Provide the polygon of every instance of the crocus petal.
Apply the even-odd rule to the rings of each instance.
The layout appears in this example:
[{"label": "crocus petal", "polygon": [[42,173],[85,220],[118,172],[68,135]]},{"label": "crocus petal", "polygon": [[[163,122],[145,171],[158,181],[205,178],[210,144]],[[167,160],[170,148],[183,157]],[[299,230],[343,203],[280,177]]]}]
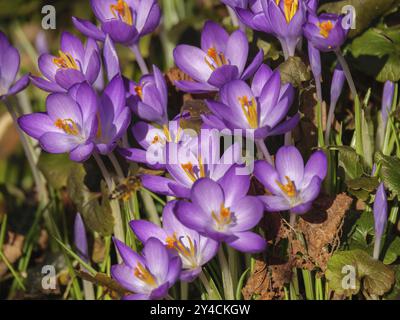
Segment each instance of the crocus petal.
[{"label": "crocus petal", "polygon": [[232,65],[237,66],[240,75],[242,73],[247,62],[249,47],[248,40],[246,35],[242,30],[237,30],[230,36],[226,46],[225,54],[228,59]]},{"label": "crocus petal", "polygon": [[38,65],[39,69],[43,75],[45,77],[50,80],[55,81],[55,75],[58,70],[57,66],[53,61],[55,57],[49,54],[45,53],[40,56],[38,60]]},{"label": "crocus petal", "polygon": [[281,191],[276,181],[280,181],[279,175],[273,166],[266,162],[266,161],[261,160],[255,162],[254,171],[254,176],[258,179],[256,180],[260,181],[268,192],[275,194],[281,194]]},{"label": "crocus petal", "polygon": [[303,203],[311,202],[315,200],[318,196],[320,192],[321,188],[321,184],[322,182],[320,178],[316,176],[314,176],[309,184],[305,189],[301,191],[300,196]]},{"label": "crocus petal", "polygon": [[145,243],[148,239],[152,238],[156,238],[160,240],[160,241],[164,243],[167,237],[167,235],[163,229],[151,222],[144,220],[134,220],[129,223],[129,224],[136,236],[142,243]]},{"label": "crocus petal", "polygon": [[151,300],[158,300],[164,298],[168,293],[168,291],[170,286],[169,282],[167,282],[160,286],[156,289],[151,292],[150,297]]},{"label": "crocus petal", "polygon": [[78,140],[75,136],[67,135],[62,133],[52,132],[47,132],[41,136],[39,141],[42,148],[47,152],[52,153],[59,154],[69,152],[75,148],[76,148],[78,144]]},{"label": "crocus petal", "polygon": [[312,207],[312,201],[304,203],[303,203],[294,207],[290,209],[290,212],[296,214],[304,214],[308,212]]},{"label": "crocus petal", "polygon": [[199,207],[206,213],[209,213],[211,216],[211,212],[220,212],[221,204],[225,203],[224,193],[220,185],[212,180],[208,178],[203,178],[196,181],[192,187],[191,198],[192,202]]},{"label": "crocus petal", "polygon": [[1,68],[0,79],[0,87],[6,88],[8,92],[8,90],[13,83],[16,77],[20,64],[20,57],[17,49],[11,46],[9,46],[0,56],[0,64]]},{"label": "crocus petal", "polygon": [[32,76],[30,76],[30,79],[35,86],[45,91],[50,92],[59,93],[68,91],[66,90],[68,89],[63,88],[60,86],[55,82],[51,82],[43,79],[43,78]]},{"label": "crocus petal", "polygon": [[144,248],[142,252],[146,260],[146,265],[151,273],[156,279],[165,280],[168,273],[168,268],[165,267],[168,265],[169,257],[167,250],[163,243],[159,240],[155,238],[150,238],[145,244]]},{"label": "crocus petal", "polygon": [[[115,265],[111,267],[111,272],[112,278],[113,278],[118,282],[126,289],[132,292],[148,292],[149,290],[148,289],[143,282],[134,276],[134,269],[124,264],[119,264],[121,265]],[[147,295],[147,293],[143,293],[143,295]]]},{"label": "crocus petal", "polygon": [[133,41],[138,34],[137,30],[133,27],[119,20],[113,19],[115,20],[110,20],[102,24],[102,29],[105,33],[109,35],[114,42],[120,43],[128,45]]},{"label": "crocus petal", "polygon": [[252,253],[256,253],[264,251],[266,248],[267,244],[264,238],[257,234],[252,232],[241,232],[235,234],[235,239],[227,243],[228,245],[241,252]]},{"label": "crocus petal", "polygon": [[86,81],[86,79],[84,75],[80,71],[73,69],[59,69],[56,74],[55,77],[56,82],[62,87],[66,89],[70,89],[73,85]]},{"label": "crocus petal", "polygon": [[264,58],[264,55],[263,50],[260,50],[256,56],[253,60],[244,71],[241,77],[242,80],[246,80],[253,76],[262,63]]},{"label": "crocus petal", "polygon": [[207,21],[204,25],[201,36],[201,47],[204,52],[211,48],[215,48],[219,52],[225,52],[227,41],[228,43],[229,35],[225,29],[216,23],[211,21]]},{"label": "crocus petal", "polygon": [[172,258],[168,266],[168,273],[166,277],[166,281],[168,282],[170,287],[176,282],[181,272],[182,267],[182,263],[180,258],[179,257],[176,257]]},{"label": "crocus petal", "polygon": [[107,35],[104,45],[103,54],[104,58],[104,62],[108,79],[110,81],[118,74],[120,74],[120,68],[119,59],[113,42],[109,36]]},{"label": "crocus petal", "polygon": [[287,182],[286,177],[292,180],[295,184],[298,189],[301,185],[302,181],[304,172],[304,164],[303,159],[299,151],[295,147],[291,146],[285,146],[280,148],[276,156],[276,169],[280,176],[280,181],[286,184]]},{"label": "crocus petal", "polygon": [[85,226],[82,217],[78,212],[77,214],[74,223],[74,243],[77,250],[79,254],[85,261],[89,261],[88,252],[88,246],[86,232]]},{"label": "crocus petal", "polygon": [[68,32],[63,32],[61,36],[61,43],[60,48],[62,52],[70,54],[78,63],[82,67],[83,67],[84,57],[84,48],[81,41],[75,36]]},{"label": "crocus petal", "polygon": [[70,153],[70,159],[73,161],[80,162],[84,162],[89,159],[94,149],[94,144],[91,142],[89,142],[78,146],[73,150]]},{"label": "crocus petal", "polygon": [[30,81],[29,74],[25,74],[27,75],[22,76],[9,90],[7,95],[10,96],[14,95],[22,91],[28,86]]},{"label": "crocus petal", "polygon": [[303,187],[307,187],[311,181],[314,176],[318,177],[322,180],[326,178],[328,164],[326,154],[322,151],[318,151],[314,153],[313,153],[309,159],[305,167],[303,181],[302,183]]},{"label": "crocus petal", "polygon": [[229,228],[234,232],[248,231],[257,225],[263,216],[264,211],[264,207],[261,201],[255,197],[247,196],[234,203],[230,208],[234,215],[234,225]]},{"label": "crocus petal", "polygon": [[273,73],[271,69],[268,65],[264,64],[262,64],[254,75],[254,77],[252,81],[251,89],[255,96],[259,97],[261,94],[262,90]]},{"label": "crocus petal", "polygon": [[270,212],[276,212],[289,210],[291,207],[289,202],[282,196],[276,196],[268,195],[266,196],[259,196],[259,199],[264,203],[265,207],[266,210]]},{"label": "crocus petal", "polygon": [[198,94],[210,92],[219,90],[216,87],[212,86],[207,83],[203,83],[191,81],[187,81],[181,80],[183,81],[175,81],[174,83],[177,88],[182,91],[190,93]]},{"label": "crocus petal", "polygon": [[148,189],[156,193],[169,196],[174,196],[174,194],[171,190],[169,186],[170,183],[174,183],[174,181],[170,179],[158,176],[150,175],[146,175],[146,174],[141,176],[141,181],[143,186]]},{"label": "crocus petal", "polygon": [[296,127],[300,120],[300,115],[298,112],[297,114],[290,118],[286,121],[283,122],[268,132],[268,136],[272,136],[281,135],[290,131],[294,129],[294,127]]},{"label": "crocus petal", "polygon": [[184,282],[191,282],[195,280],[199,275],[202,271],[202,269],[203,268],[199,267],[194,269],[182,270],[182,271],[180,275],[180,280]]},{"label": "crocus petal", "polygon": [[46,113],[34,113],[30,114],[24,115],[18,119],[18,123],[22,130],[30,136],[36,139],[38,139],[44,134],[48,132],[54,131],[55,132],[59,132],[59,129],[55,126],[53,121],[49,117]]},{"label": "crocus petal", "polygon": [[184,201],[178,201],[176,208],[175,213],[180,222],[189,228],[196,230],[200,232],[204,232],[211,222],[211,215],[206,215],[200,207],[191,203]]},{"label": "crocus petal", "polygon": [[201,250],[201,254],[200,254],[202,258],[201,260],[201,264],[204,265],[207,263],[216,256],[217,253],[219,248],[219,242],[215,241],[215,240],[203,237],[200,238],[201,245],[200,243]]},{"label": "crocus petal", "polygon": [[98,28],[92,23],[89,21],[73,17],[72,16],[72,20],[75,27],[77,29],[81,32],[86,36],[94,39],[98,41],[105,41],[105,34]]},{"label": "crocus petal", "polygon": [[268,119],[267,119],[269,114],[274,108],[278,100],[280,93],[281,80],[279,72],[275,71],[270,77],[266,84],[263,88],[259,99],[260,107],[260,125],[264,125],[267,123]]},{"label": "crocus petal", "polygon": [[223,66],[218,68],[213,72],[208,80],[209,84],[215,87],[220,88],[225,84],[232,80],[237,79],[239,75],[238,69],[236,66],[230,65],[225,65]]},{"label": "crocus petal", "polygon": [[228,208],[234,203],[247,195],[250,185],[250,175],[236,175],[237,166],[232,166],[226,173],[219,181],[219,183],[223,190],[225,199],[225,204]]},{"label": "crocus petal", "polygon": [[151,297],[147,294],[130,294],[132,295],[127,295],[122,298],[124,300],[130,300],[143,301],[151,299],[149,298]]},{"label": "crocus petal", "polygon": [[374,220],[375,232],[375,236],[377,239],[381,238],[384,232],[387,222],[387,209],[388,211],[387,199],[385,190],[384,185],[385,184],[381,183],[378,188],[376,194],[373,208]]}]

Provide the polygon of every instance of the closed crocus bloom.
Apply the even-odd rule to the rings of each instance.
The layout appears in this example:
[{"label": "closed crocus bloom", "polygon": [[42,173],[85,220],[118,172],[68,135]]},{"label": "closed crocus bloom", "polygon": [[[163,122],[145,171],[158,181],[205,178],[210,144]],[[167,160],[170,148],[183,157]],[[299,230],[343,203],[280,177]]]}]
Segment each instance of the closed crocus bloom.
[{"label": "closed crocus bloom", "polygon": [[212,259],[216,254],[220,244],[216,241],[200,235],[197,231],[187,228],[177,219],[174,212],[177,201],[170,201],[164,209],[162,218],[163,224],[162,228],[152,223],[145,220],[135,220],[130,222],[130,226],[135,234],[141,242],[145,243],[148,239],[153,237],[159,239],[169,250],[171,254],[176,254],[181,258],[182,264],[182,271],[179,278],[183,281],[191,282],[201,273],[202,267]]},{"label": "closed crocus bloom", "polygon": [[153,74],[145,75],[140,79],[139,83],[129,82],[129,90],[130,96],[128,99],[128,104],[137,115],[143,120],[156,123],[160,125],[165,125],[168,121],[168,115],[167,111],[168,101],[168,94],[166,81],[163,75],[157,66],[153,65]]},{"label": "closed crocus bloom", "polygon": [[112,266],[111,271],[112,277],[133,294],[124,297],[125,300],[159,300],[165,298],[168,294],[169,289],[173,286],[179,277],[181,270],[182,263],[180,258],[176,256],[171,256],[168,252],[164,244],[155,238],[149,238],[146,242],[142,251],[142,255],[140,255],[118,240],[115,239],[115,244],[123,261],[121,264]]},{"label": "closed crocus bloom", "polygon": [[176,81],[175,84],[180,90],[192,93],[200,93],[218,91],[225,84],[235,79],[241,79],[245,80],[251,77],[261,64],[263,59],[263,53],[261,49],[249,66],[245,69],[246,63],[248,59],[249,46],[247,38],[244,32],[237,30],[230,35],[220,26],[214,22],[208,21],[204,26],[201,37],[201,48],[185,45],[178,45],[174,51],[174,59],[177,66],[195,81]]},{"label": "closed crocus bloom", "polygon": [[272,33],[280,40],[286,58],[289,56],[294,56],[297,44],[302,36],[303,30],[303,26],[306,22],[306,11],[307,13],[306,1],[302,0],[264,0],[266,1],[261,1],[265,15],[270,25]]},{"label": "closed crocus bloom", "polygon": [[384,85],[383,95],[382,100],[382,110],[381,108],[383,122],[386,124],[388,119],[388,117],[392,108],[393,101],[394,97],[395,85],[394,83],[390,81],[386,81]]},{"label": "closed crocus bloom", "polygon": [[45,91],[52,92],[66,92],[74,85],[86,81],[92,85],[98,77],[100,71],[101,65],[99,50],[95,40],[91,39],[87,40],[86,46],[83,46],[82,42],[75,36],[65,31],[61,37],[61,46],[57,57],[47,53],[43,54],[39,57],[38,66],[44,78],[32,76],[31,79],[35,85]]},{"label": "closed crocus bloom", "polygon": [[130,108],[126,106],[126,95],[124,83],[121,76],[117,75],[107,86],[104,91],[99,100],[97,117],[98,123],[98,129],[94,141],[95,142],[97,151],[101,154],[108,154],[112,152],[121,138],[126,132],[131,120],[131,115]]},{"label": "closed crocus bloom", "polygon": [[101,25],[101,29],[97,28],[94,24],[88,21],[79,19],[74,17],[73,20],[75,27],[85,35],[103,42],[108,34],[114,42],[126,45],[136,44],[141,37],[154,31],[159,24],[161,16],[160,8],[156,0],[91,0],[91,6],[94,13]]},{"label": "closed crocus bloom", "polygon": [[381,183],[378,188],[375,197],[373,208],[374,221],[375,237],[374,250],[373,255],[374,259],[379,259],[380,252],[381,248],[381,241],[387,224],[388,214],[388,207],[386,193],[385,188],[383,183]]},{"label": "closed crocus bloom", "polygon": [[133,126],[132,133],[136,140],[143,149],[134,148],[119,149],[120,153],[129,161],[143,163],[155,168],[165,168],[166,162],[166,154],[167,144],[179,144],[188,142],[191,138],[180,126],[178,121],[171,121],[160,128],[144,122],[139,122]]},{"label": "closed crocus bloom", "polygon": [[336,105],[339,99],[342,92],[343,88],[346,78],[344,72],[339,64],[335,69],[334,72],[332,80],[330,96],[331,96],[331,104]]},{"label": "closed crocus bloom", "polygon": [[250,177],[247,175],[236,175],[234,169],[230,169],[226,174],[218,183],[208,178],[204,178],[197,181],[193,186],[191,191],[190,202],[186,201],[179,201],[176,208],[176,215],[181,222],[188,227],[197,231],[204,236],[208,237],[220,242],[225,242],[230,246],[241,252],[255,253],[263,251],[266,247],[266,241],[259,235],[251,231],[259,222],[263,216],[263,204],[255,197],[251,196],[247,196],[250,184]]},{"label": "closed crocus bloom", "polygon": [[320,52],[313,46],[311,42],[309,42],[308,47],[308,53],[310,65],[315,79],[317,80],[315,81],[321,81],[322,74],[321,59]]},{"label": "closed crocus bloom", "polygon": [[56,154],[69,153],[72,161],[82,162],[88,159],[94,150],[94,145],[93,140],[96,135],[98,129],[97,122],[97,97],[92,87],[85,83],[81,83],[70,89],[69,93],[54,93],[48,96],[46,103],[47,112],[43,113],[42,112],[25,115],[19,118],[18,122],[22,130],[30,136],[38,140],[42,148],[47,152]]},{"label": "closed crocus bloom", "polygon": [[233,130],[235,129],[254,130],[255,139],[262,139],[268,136],[283,134],[293,129],[297,124],[299,120],[299,114],[288,120],[285,120],[292,103],[294,95],[294,88],[289,84],[281,85],[280,75],[278,71],[272,71],[267,65],[262,65],[255,75],[250,88],[245,81],[235,80],[227,84],[220,90],[220,101],[207,101],[207,105],[219,121],[215,121],[215,117],[204,116],[203,119],[206,125],[219,129],[227,128]]},{"label": "closed crocus bloom", "polygon": [[24,76],[16,82],[15,82],[17,74],[19,70],[20,64],[20,56],[18,50],[11,45],[8,40],[6,36],[0,31],[0,99],[6,98],[8,96],[14,95],[23,90],[29,85],[29,76],[27,75]]},{"label": "closed crocus bloom", "polygon": [[220,145],[219,136],[212,136],[209,143],[199,143],[197,139],[193,139],[187,143],[178,145],[172,144],[167,144],[166,155],[167,155],[166,164],[166,169],[171,177],[169,178],[145,174],[141,176],[141,180],[144,187],[154,192],[165,195],[186,198],[190,196],[190,190],[195,182],[200,179],[207,177],[215,181],[219,181],[229,169],[241,161],[241,151],[239,143],[235,143],[228,148],[221,157],[220,154]]},{"label": "closed crocus bloom", "polygon": [[85,226],[81,216],[78,212],[77,214],[74,223],[74,243],[80,257],[85,261],[89,261],[88,249],[88,245]]},{"label": "closed crocus bloom", "polygon": [[307,23],[304,28],[304,34],[307,39],[312,43],[315,48],[323,52],[336,51],[342,46],[346,39],[349,30],[345,30],[342,25],[342,18],[344,17],[334,14],[322,14],[318,16],[312,13],[308,15],[308,19]]},{"label": "closed crocus bloom", "polygon": [[261,2],[263,0],[250,0],[247,6],[243,7],[236,7],[236,11],[239,18],[244,24],[254,30],[255,30],[267,33],[272,33],[272,29],[269,21],[265,16]]},{"label": "closed crocus bloom", "polygon": [[275,167],[264,161],[256,161],[255,166],[254,175],[264,186],[267,192],[267,195],[259,197],[263,202],[267,211],[276,212],[289,210],[293,213],[298,214],[306,213],[311,207],[313,202],[318,196],[320,192],[321,184],[327,173],[327,159],[325,155],[322,151],[315,152],[310,158],[305,166],[300,152],[294,146],[286,146],[279,149],[275,161]]}]

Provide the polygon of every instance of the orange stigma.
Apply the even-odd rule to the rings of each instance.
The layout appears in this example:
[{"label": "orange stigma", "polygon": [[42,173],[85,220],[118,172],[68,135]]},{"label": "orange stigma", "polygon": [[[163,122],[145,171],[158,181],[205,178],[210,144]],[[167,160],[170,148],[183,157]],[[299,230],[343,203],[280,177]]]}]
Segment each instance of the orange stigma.
[{"label": "orange stigma", "polygon": [[53,62],[58,68],[67,69],[71,69],[80,70],[79,66],[78,65],[72,56],[68,53],[64,53],[64,52],[60,50],[59,53],[59,57],[55,57],[53,60]]},{"label": "orange stigma", "polygon": [[148,270],[139,262],[137,265],[137,266],[134,271],[134,273],[135,277],[136,277],[147,284],[153,287],[157,286],[156,285],[156,282],[154,278]]},{"label": "orange stigma", "polygon": [[332,22],[329,20],[327,21],[322,22],[319,24],[320,32],[320,33],[324,38],[328,38],[331,30],[332,30],[334,26]]},{"label": "orange stigma", "polygon": [[143,90],[142,86],[135,86],[134,89],[136,93],[139,97],[142,101],[143,99],[143,92],[142,88]]},{"label": "orange stigma", "polygon": [[231,223],[232,221],[231,217],[231,213],[229,209],[225,207],[224,208],[224,204],[221,204],[219,215],[217,215],[213,210],[211,213],[212,217],[219,227],[223,227]]},{"label": "orange stigma", "polygon": [[207,50],[207,55],[210,59],[211,57],[212,62],[208,61],[207,57],[206,56],[205,61],[210,68],[214,71],[217,67],[220,67],[228,64],[228,62],[224,54],[217,51],[215,47],[212,47]]},{"label": "orange stigma", "polygon": [[241,104],[242,110],[251,128],[254,129],[258,127],[258,119],[257,104],[254,97],[250,101],[247,96],[242,96],[244,97],[239,97],[238,100]]},{"label": "orange stigma", "polygon": [[286,181],[287,179],[287,184],[285,185],[278,181],[276,181],[276,182],[279,187],[285,194],[291,198],[295,197],[297,194],[296,188],[294,182],[287,176],[285,176]]},{"label": "orange stigma", "polygon": [[57,128],[62,129],[66,134],[73,135],[75,136],[79,134],[79,129],[76,123],[71,119],[57,119],[55,123],[54,124]]},{"label": "orange stigma", "polygon": [[130,7],[129,6],[126,2],[122,0],[118,0],[116,4],[114,4],[110,5],[110,9],[112,13],[115,18],[118,18],[118,15],[122,20],[122,21],[132,26],[133,24],[133,19]]},{"label": "orange stigma", "polygon": [[198,163],[199,170],[198,174],[195,173],[193,164],[190,162],[189,162],[185,164],[181,164],[181,167],[185,172],[190,179],[191,180],[194,182],[199,179],[202,178],[206,177],[204,166],[200,157],[199,156]]},{"label": "orange stigma", "polygon": [[[297,12],[298,8],[298,0],[283,0],[284,2],[284,11],[286,22],[289,24]],[[279,6],[281,0],[277,0],[275,1],[277,5],[278,6]]]}]

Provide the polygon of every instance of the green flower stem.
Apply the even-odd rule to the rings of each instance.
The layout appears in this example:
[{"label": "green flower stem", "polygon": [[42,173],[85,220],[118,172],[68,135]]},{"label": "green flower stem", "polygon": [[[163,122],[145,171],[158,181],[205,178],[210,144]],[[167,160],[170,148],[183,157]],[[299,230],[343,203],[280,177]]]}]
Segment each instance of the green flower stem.
[{"label": "green flower stem", "polygon": [[139,45],[137,44],[135,44],[131,46],[131,49],[135,56],[137,62],[141,71],[142,75],[144,75],[149,74],[149,70],[143,57],[140,51]]},{"label": "green flower stem", "polygon": [[209,298],[213,296],[213,291],[207,278],[203,271],[201,272],[199,276],[199,278],[203,285],[206,291]]},{"label": "green flower stem", "polygon": [[125,177],[124,173],[114,153],[110,153],[108,156],[119,178],[122,179]]},{"label": "green flower stem", "polygon": [[[110,203],[114,219],[114,234],[117,239],[121,241],[125,241],[123,222],[120,207],[118,201],[112,200]],[[108,188],[110,192],[113,190],[115,184],[113,180],[104,163],[99,154],[95,153],[93,155],[99,167],[106,182]],[[119,262],[122,258],[118,255]]]},{"label": "green flower stem", "polygon": [[373,258],[376,260],[380,260],[379,259],[381,248],[381,239],[382,241],[381,237],[377,237],[379,238],[375,238],[373,254]]},{"label": "green flower stem", "polygon": [[318,141],[318,145],[319,147],[323,147],[325,146],[323,130],[323,122],[322,117],[323,109],[322,111],[323,106],[322,91],[321,85],[321,81],[319,78],[315,78],[316,87],[317,103],[317,121]]},{"label": "green flower stem", "polygon": [[159,215],[153,199],[149,194],[150,193],[145,192],[142,190],[139,191],[139,192],[143,201],[143,203],[150,220],[151,221],[156,224],[156,225],[161,226],[161,223]]},{"label": "green flower stem", "polygon": [[236,13],[231,7],[227,6],[226,6],[230,16],[232,23],[232,24],[235,28],[239,28],[241,31],[245,32],[246,30],[246,26],[241,22]]},{"label": "green flower stem", "polygon": [[357,154],[363,157],[364,155],[363,149],[362,134],[362,122],[361,115],[362,117],[361,105],[359,97],[348,65],[343,55],[340,50],[335,51],[337,58],[339,62],[342,67],[344,73],[355,101],[355,122],[356,150]]},{"label": "green flower stem", "polygon": [[218,252],[218,256],[220,264],[222,275],[224,294],[226,300],[234,300],[234,291],[232,277],[229,265],[228,264],[224,251],[223,246],[221,246]]},{"label": "green flower stem", "polygon": [[264,157],[267,162],[272,165],[273,165],[273,161],[271,156],[266,145],[264,140],[262,139],[258,139],[260,140],[256,140],[256,144],[259,151]]},{"label": "green flower stem", "polygon": [[180,296],[181,300],[188,300],[189,288],[188,283],[186,282],[181,281],[180,284],[180,290],[181,292]]},{"label": "green flower stem", "polygon": [[309,270],[302,269],[302,273],[304,282],[306,298],[308,300],[314,300],[314,294],[312,278],[311,273]]}]

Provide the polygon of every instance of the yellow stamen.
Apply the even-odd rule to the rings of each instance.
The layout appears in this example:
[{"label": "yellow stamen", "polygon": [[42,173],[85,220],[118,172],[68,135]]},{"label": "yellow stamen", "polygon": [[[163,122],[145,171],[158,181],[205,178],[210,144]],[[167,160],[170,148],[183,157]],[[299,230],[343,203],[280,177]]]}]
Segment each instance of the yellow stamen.
[{"label": "yellow stamen", "polygon": [[189,243],[189,250],[182,242],[182,241],[177,239],[176,234],[175,232],[173,235],[166,238],[166,244],[168,249],[172,249],[176,250],[179,254],[189,259],[194,258],[196,254],[196,252],[194,244],[192,240],[189,236],[186,236],[187,239]]},{"label": "yellow stamen", "polygon": [[164,136],[165,135],[168,142],[172,142],[172,138],[168,127],[169,126],[165,125],[163,127]]},{"label": "yellow stamen", "polygon": [[[284,10],[286,21],[289,24],[295,15],[298,9],[298,0],[284,0]],[[280,1],[277,2],[278,6]]]},{"label": "yellow stamen", "polygon": [[156,282],[154,278],[146,268],[139,262],[137,265],[137,266],[134,271],[134,275],[139,279],[151,286],[155,286],[156,284]]},{"label": "yellow stamen", "polygon": [[180,165],[190,179],[194,182],[198,179],[197,178],[194,172],[193,168],[193,164],[190,162],[189,162],[185,164]]},{"label": "yellow stamen", "polygon": [[143,100],[143,92],[142,88],[143,90],[142,86],[135,86],[134,91],[135,89],[136,94],[138,95],[141,100]]},{"label": "yellow stamen", "polygon": [[79,66],[78,65],[74,59],[69,53],[65,53],[60,50],[59,52],[59,56],[57,59],[57,57],[53,59],[53,63],[59,68],[66,69],[71,69],[80,70]]},{"label": "yellow stamen", "polygon": [[252,98],[250,102],[247,96],[243,96],[238,98],[242,108],[242,110],[251,128],[256,129],[254,128],[258,128],[258,119],[257,104],[254,98]]},{"label": "yellow stamen", "polygon": [[110,9],[112,13],[115,18],[118,18],[118,15],[122,20],[122,21],[132,26],[133,24],[133,19],[130,7],[129,6],[126,2],[122,0],[118,0],[116,4],[110,5]]},{"label": "yellow stamen", "polygon": [[223,226],[230,224],[232,220],[231,219],[231,213],[229,209],[224,207],[224,204],[221,204],[219,215],[216,215],[214,211],[211,212],[212,218],[216,221],[218,225],[222,227]]},{"label": "yellow stamen", "polygon": [[61,129],[67,134],[71,135],[75,135],[75,136],[79,134],[79,129],[76,123],[71,119],[57,119],[55,123],[54,124],[57,128]]},{"label": "yellow stamen", "polygon": [[331,30],[332,30],[334,26],[332,22],[329,20],[327,21],[325,21],[319,24],[320,32],[320,33],[324,38],[328,38]]},{"label": "yellow stamen", "polygon": [[215,67],[220,67],[229,63],[223,53],[217,51],[215,47],[210,47],[207,52],[207,56],[214,62],[214,64],[209,62],[207,58],[205,58],[206,65],[207,64],[210,68],[210,69],[214,71],[217,68]]},{"label": "yellow stamen", "polygon": [[157,135],[153,138],[152,144],[155,144],[161,142],[161,138]]},{"label": "yellow stamen", "polygon": [[292,198],[296,196],[297,194],[296,188],[293,181],[287,176],[285,176],[286,179],[288,183],[285,185],[280,182],[276,180],[276,182],[280,189],[288,196]]}]

